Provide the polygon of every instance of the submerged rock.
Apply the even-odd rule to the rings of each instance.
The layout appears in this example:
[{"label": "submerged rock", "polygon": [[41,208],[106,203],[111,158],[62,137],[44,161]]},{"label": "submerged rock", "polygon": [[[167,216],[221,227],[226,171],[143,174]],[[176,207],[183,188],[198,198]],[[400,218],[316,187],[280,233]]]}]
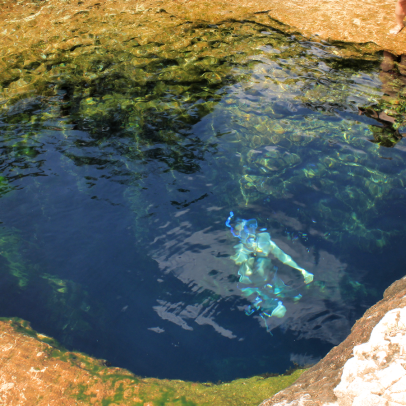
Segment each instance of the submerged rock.
[{"label": "submerged rock", "polygon": [[368,310],[361,319],[357,321],[347,339],[338,346],[333,348],[326,357],[305,373],[290,387],[271,398],[261,403],[261,406],[349,406],[375,405],[390,406],[406,405],[406,276],[391,285],[384,293],[384,298]]}]

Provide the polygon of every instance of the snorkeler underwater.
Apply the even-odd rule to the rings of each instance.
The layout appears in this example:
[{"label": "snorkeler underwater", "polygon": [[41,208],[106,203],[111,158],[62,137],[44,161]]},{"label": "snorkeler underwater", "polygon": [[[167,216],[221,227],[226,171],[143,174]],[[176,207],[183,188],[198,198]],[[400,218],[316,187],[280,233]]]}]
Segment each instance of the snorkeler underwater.
[{"label": "snorkeler underwater", "polygon": [[284,252],[272,241],[269,233],[263,228],[257,232],[258,224],[256,219],[245,220],[237,218],[235,225],[230,225],[235,214],[231,211],[225,225],[229,227],[233,236],[239,238],[240,243],[234,246],[235,254],[230,257],[240,267],[238,272],[239,276],[239,282],[237,286],[241,290],[243,295],[250,300],[252,304],[247,306],[245,310],[246,314],[250,315],[257,311],[264,320],[266,328],[270,332],[267,321],[267,319],[274,316],[280,318],[285,317],[286,309],[281,299],[287,298],[297,302],[302,297],[300,293],[285,284],[277,275],[277,267],[273,268],[271,260],[268,256],[270,253],[283,263],[297,270],[303,275],[305,284],[310,284],[313,280],[313,274],[308,272],[296,264],[291,257]]}]

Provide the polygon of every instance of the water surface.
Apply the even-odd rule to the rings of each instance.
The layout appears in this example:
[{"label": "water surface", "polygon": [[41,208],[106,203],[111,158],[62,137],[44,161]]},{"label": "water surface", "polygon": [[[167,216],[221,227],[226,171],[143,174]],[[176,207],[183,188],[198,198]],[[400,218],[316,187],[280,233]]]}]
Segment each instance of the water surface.
[{"label": "water surface", "polygon": [[[281,373],[294,364],[314,363],[347,336],[354,321],[379,298],[390,283],[403,276],[405,215],[406,149],[402,141],[388,149],[376,142],[382,124],[359,113],[359,107],[375,105],[382,96],[378,61],[339,58],[339,49],[327,44],[307,41],[247,23],[231,23],[218,26],[192,27],[171,44],[140,44],[135,39],[119,49],[98,44],[86,50],[72,49],[38,65],[21,65],[20,74],[37,86],[35,92],[8,99],[4,91],[0,118],[1,140],[0,316],[18,316],[30,321],[35,329],[59,339],[64,346],[98,356],[139,375],[206,381],[228,380],[264,373]],[[285,318],[270,318],[267,327],[257,313],[248,317],[244,311],[249,302],[238,288],[238,268],[230,258],[236,241],[224,224],[231,210],[241,218],[254,218],[270,232],[273,240],[316,278],[307,286],[296,271],[274,260],[280,278],[303,294],[300,302],[284,301],[287,311]],[[18,89],[20,79],[2,85],[4,89]]]}]

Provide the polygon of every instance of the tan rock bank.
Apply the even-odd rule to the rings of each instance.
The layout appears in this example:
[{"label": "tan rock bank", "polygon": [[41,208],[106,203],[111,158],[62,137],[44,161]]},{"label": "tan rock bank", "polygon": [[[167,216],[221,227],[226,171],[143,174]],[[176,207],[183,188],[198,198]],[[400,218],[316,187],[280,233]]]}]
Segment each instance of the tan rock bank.
[{"label": "tan rock bank", "polygon": [[54,340],[32,330],[27,322],[18,319],[0,321],[0,406],[71,406],[76,405],[115,406],[201,406],[255,406],[265,398],[289,386],[302,374],[303,370],[297,370],[289,375],[277,377],[255,377],[247,379],[240,379],[227,383],[220,384],[188,382],[184,381],[137,377],[125,369],[110,367],[106,361],[95,359],[80,353],[66,351]]},{"label": "tan rock bank", "polygon": [[[378,49],[385,49],[397,55],[406,54],[406,29],[398,35],[392,35],[388,33],[393,24],[395,0],[366,0],[361,3],[355,0],[175,0],[171,1],[159,0],[105,0],[101,2],[94,0],[73,1],[69,0],[48,0],[31,2],[0,0],[0,18],[2,25],[0,32],[0,49],[5,46],[10,50],[41,41],[48,42],[56,35],[62,38],[74,37],[73,33],[79,26],[88,28],[95,27],[102,31],[109,29],[122,29],[158,33],[164,31],[166,27],[178,25],[187,21],[213,23],[234,20],[249,20],[272,26],[276,26],[286,31],[299,32],[307,36],[317,35],[324,39],[360,43],[370,43]],[[141,26],[146,22],[155,22],[149,26]]]},{"label": "tan rock bank", "polygon": [[[372,52],[383,49],[398,55],[406,54],[406,29],[397,36],[387,34],[393,25],[394,0],[365,0],[362,4],[353,0],[173,0],[168,2],[159,0],[108,0],[100,2],[96,0],[50,0],[27,2],[0,0],[0,71],[6,69],[13,56],[34,45],[41,44],[33,57],[47,58],[57,48],[73,49],[92,40],[78,32],[85,29],[93,35],[100,33],[142,33],[143,39],[158,37],[168,28],[180,26],[188,21],[210,23],[238,20],[249,20],[290,32],[298,32],[308,36],[317,35],[323,39],[367,44],[363,48]],[[9,405],[128,405],[255,405],[294,382],[301,372],[281,378],[253,378],[222,385],[205,385],[179,381],[162,381],[138,378],[126,371],[106,367],[103,362],[80,354],[61,351],[51,339],[37,334],[22,321],[4,322],[0,323],[0,404]],[[384,299],[370,309],[354,326],[351,334],[342,344],[335,348],[319,363],[301,376],[294,385],[280,392],[271,399],[263,402],[262,406],[336,405],[343,406],[381,405],[388,406],[406,405],[401,389],[405,378],[405,335],[406,279],[401,279],[386,290]]]},{"label": "tan rock bank", "polygon": [[333,348],[325,358],[306,372],[290,387],[282,391],[270,399],[263,402],[260,406],[393,406],[406,405],[406,276],[391,285],[384,293],[384,298],[368,310],[361,319],[357,321],[347,339],[337,347]]}]

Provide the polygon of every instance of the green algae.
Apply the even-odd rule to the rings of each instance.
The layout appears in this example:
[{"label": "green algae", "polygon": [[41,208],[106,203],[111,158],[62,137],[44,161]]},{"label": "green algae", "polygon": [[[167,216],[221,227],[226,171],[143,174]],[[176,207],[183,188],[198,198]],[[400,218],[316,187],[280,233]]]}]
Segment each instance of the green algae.
[{"label": "green algae", "polygon": [[[190,405],[201,406],[234,404],[238,406],[254,406],[294,383],[305,370],[299,369],[288,375],[283,375],[266,378],[262,377],[255,377],[244,379],[240,379],[227,383],[216,384],[206,383],[198,383],[176,380],[161,380],[150,378],[141,378],[135,379],[130,375],[112,375],[108,373],[99,375],[108,386],[115,394],[102,400],[102,405],[120,404],[124,405],[129,404],[142,405],[148,402],[155,406],[171,406]],[[84,385],[74,389],[71,396],[79,400],[89,402],[91,395],[91,388]]]},{"label": "green algae", "polygon": [[[164,405],[171,404],[170,401],[177,400],[182,398],[196,405],[214,405],[212,404],[226,405],[231,403],[238,405],[256,405],[265,399],[271,396],[295,382],[300,375],[305,371],[303,370],[298,370],[291,375],[267,378],[257,377],[236,380],[229,383],[207,386],[203,384],[199,384],[179,382],[174,382],[172,391],[166,390],[165,395],[167,399],[165,403],[160,403],[162,398],[156,402],[154,398],[151,399],[154,405]],[[148,400],[150,395],[145,394],[143,399]],[[160,384],[159,391],[164,390]],[[143,396],[143,390],[139,393]]]},{"label": "green algae", "polygon": [[54,356],[58,356],[64,352],[62,351],[66,351],[65,347],[61,345],[58,341],[51,337],[49,337],[39,333],[31,327],[30,323],[20,318],[16,317],[8,318],[10,317],[0,317],[0,321],[9,322],[10,324],[16,332],[32,337],[51,346],[50,355],[53,351],[57,351]]},{"label": "green algae", "polygon": [[[4,228],[0,228],[0,256],[5,259],[4,269],[8,269],[9,274],[15,278],[19,288],[24,288],[28,285],[30,272],[29,266],[22,257],[21,252],[21,248],[23,243],[16,230],[8,230]],[[36,267],[31,266],[31,271],[36,272]]]},{"label": "green algae", "polygon": [[92,404],[96,395],[91,386],[99,381],[104,383],[107,389],[112,395],[103,398],[101,404],[106,406],[115,404],[126,405],[143,405],[147,402],[155,406],[209,406],[215,404],[220,406],[232,403],[238,406],[254,406],[294,383],[306,369],[291,370],[286,374],[278,376],[264,377],[260,376],[236,380],[219,384],[190,382],[186,381],[136,377],[127,371],[105,366],[104,360],[98,360],[77,352],[69,352],[55,340],[51,338],[38,333],[32,329],[29,323],[19,318],[1,318],[0,320],[10,323],[16,332],[29,336],[50,345],[49,349],[43,349],[48,356],[68,363],[73,366],[78,366],[92,376],[92,382],[87,384],[81,383],[76,385],[72,384],[69,391],[71,397],[86,404]]},{"label": "green algae", "polygon": [[96,395],[92,393],[88,395],[84,393],[88,390],[88,389],[86,385],[82,384],[78,384],[76,390],[77,388],[77,393],[75,394],[75,398],[79,401],[83,402],[86,404],[92,404],[91,399],[92,401],[92,398],[96,397]]},{"label": "green algae", "polygon": [[[36,249],[39,243],[22,240],[19,230],[2,227],[0,231],[0,260],[2,264],[4,283],[16,293],[14,295],[23,297],[29,289],[40,289],[42,297],[38,306],[47,316],[48,321],[59,327],[61,331],[68,335],[74,330],[85,336],[91,327],[89,317],[101,312],[100,308],[91,308],[88,304],[87,293],[82,286],[67,279],[62,279],[41,270],[40,266],[31,262],[27,258],[27,254]],[[29,334],[30,328],[18,322],[16,328],[28,328],[24,333]],[[51,346],[60,347],[49,338]],[[99,320],[103,320],[103,316],[99,313]],[[48,342],[46,336],[43,341]]]},{"label": "green algae", "polygon": [[[139,399],[132,404],[145,404],[146,401],[155,406],[176,406],[184,405],[207,406],[215,404],[218,405],[227,405],[231,403],[240,406],[257,405],[265,399],[271,396],[295,382],[304,371],[299,369],[294,372],[290,375],[283,375],[269,378],[259,377],[255,377],[244,379],[239,379],[228,383],[214,384],[207,383],[205,384],[181,381],[177,380],[159,380],[150,378],[140,379],[136,387],[136,396]],[[103,400],[103,405],[113,404],[118,401],[126,405],[125,390],[131,391],[132,385],[128,382],[119,384],[115,383],[114,386],[116,392],[114,396]],[[128,380],[127,376],[122,379]]]},{"label": "green algae", "polygon": [[[8,67],[9,76],[5,77],[2,84],[4,101],[2,108],[10,131],[27,126],[34,120],[38,130],[49,127],[57,129],[70,139],[71,124],[59,116],[69,113],[70,119],[91,135],[91,145],[116,148],[120,153],[113,158],[114,165],[122,167],[135,190],[129,191],[129,199],[136,215],[137,229],[148,229],[148,209],[144,209],[142,189],[144,177],[142,163],[149,159],[146,149],[158,143],[164,145],[160,157],[171,173],[194,173],[200,170],[199,162],[208,153],[215,155],[218,144],[232,154],[240,154],[240,168],[217,154],[214,166],[216,173],[227,170],[235,183],[239,182],[239,192],[247,205],[268,195],[271,199],[284,199],[294,194],[300,184],[320,188],[343,205],[334,211],[322,203],[313,209],[320,212],[331,241],[345,242],[349,233],[354,235],[360,248],[370,250],[386,246],[389,237],[401,231],[371,229],[368,225],[388,196],[391,189],[404,182],[404,178],[381,180],[383,175],[378,168],[361,169],[381,155],[378,147],[392,141],[375,127],[351,122],[334,125],[319,118],[318,114],[307,114],[302,122],[290,114],[301,107],[331,115],[338,109],[346,110],[349,106],[378,104],[382,95],[371,82],[355,71],[354,64],[358,63],[365,72],[376,69],[378,55],[348,61],[335,55],[333,50],[321,60],[320,55],[325,53],[325,44],[307,43],[298,37],[293,39],[276,31],[265,31],[262,25],[250,23],[225,23],[217,26],[192,25],[174,28],[165,35],[165,41],[145,43],[137,37],[114,34],[108,38],[88,34],[79,36],[69,47],[56,48],[44,57],[38,50],[16,56]],[[191,126],[210,113],[214,135],[204,142],[184,138]],[[29,143],[40,138],[37,130],[22,142],[12,144],[8,153],[16,157],[24,155],[33,165],[38,151]],[[63,95],[63,99],[32,115],[33,108],[10,116],[8,112],[28,109],[16,103],[33,104],[35,94],[47,97]],[[109,159],[86,158],[65,149],[64,155],[77,166],[110,165]],[[219,137],[215,122],[229,116],[234,125],[229,130],[235,140],[227,146],[227,137]],[[246,96],[226,97],[221,103],[227,87],[238,83]],[[356,188],[340,190],[332,178],[351,184],[355,175],[361,176]],[[77,188],[84,193],[90,193],[87,180],[77,178]],[[320,160],[320,156],[334,143],[342,149]],[[113,132],[117,137],[131,140],[131,146],[110,139]],[[252,98],[264,100],[260,111],[253,107]],[[250,153],[265,146],[273,149],[262,154]],[[181,203],[171,198],[173,205],[185,208],[189,203]],[[376,146],[364,141],[365,135],[370,136]],[[29,93],[31,102],[23,102]]]},{"label": "green algae", "polygon": [[12,190],[13,189],[10,184],[7,178],[2,176],[0,176],[0,197],[9,194]]}]

